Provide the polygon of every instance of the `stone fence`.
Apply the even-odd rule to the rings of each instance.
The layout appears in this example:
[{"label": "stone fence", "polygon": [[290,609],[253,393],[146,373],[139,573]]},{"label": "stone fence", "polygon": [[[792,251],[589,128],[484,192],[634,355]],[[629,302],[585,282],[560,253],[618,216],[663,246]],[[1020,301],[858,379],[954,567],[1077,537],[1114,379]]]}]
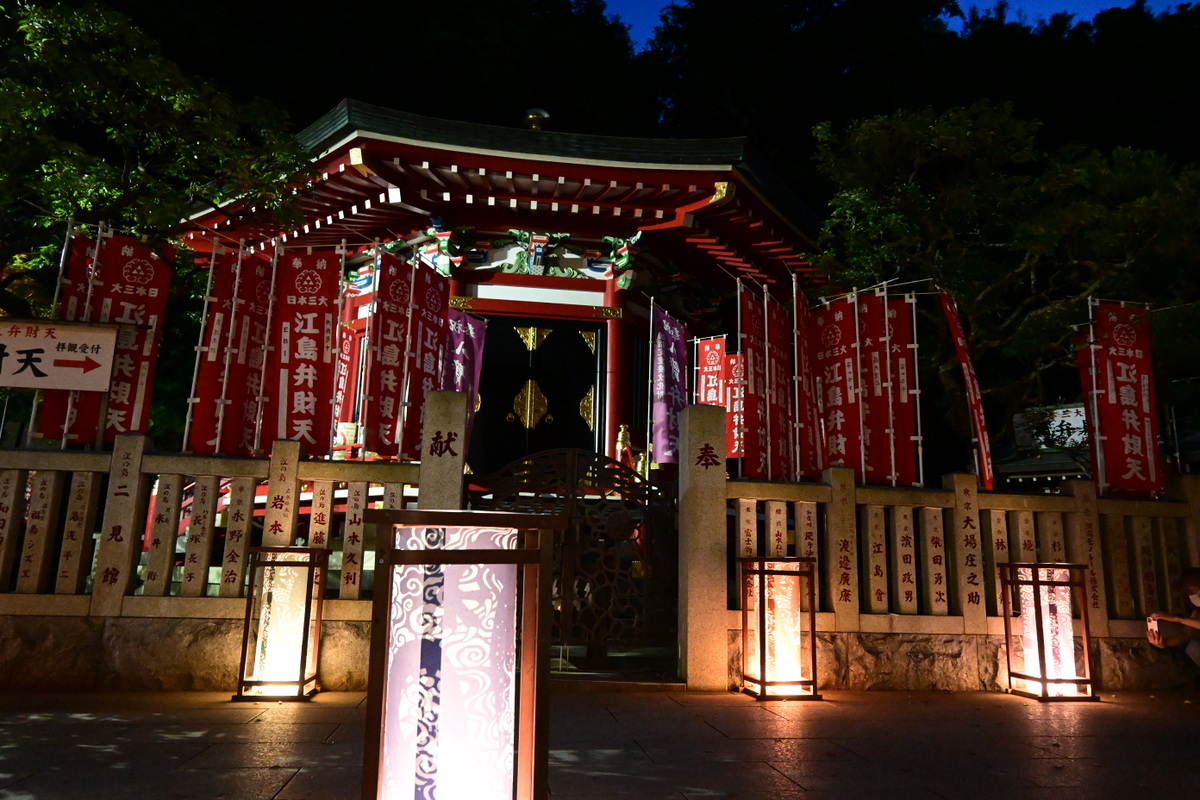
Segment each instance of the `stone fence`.
[{"label": "stone fence", "polygon": [[731,609],[729,556],[767,555],[770,542],[789,542],[795,554],[818,559],[818,679],[827,686],[861,688],[997,690],[1006,674],[997,564],[1008,562],[1066,562],[1086,565],[1088,614],[1096,676],[1106,688],[1156,688],[1195,683],[1196,670],[1183,655],[1150,647],[1145,638],[1145,615],[1160,608],[1185,613],[1172,589],[1183,567],[1200,565],[1200,476],[1184,476],[1173,483],[1168,501],[1098,499],[1093,482],[1071,480],[1060,495],[1012,495],[981,491],[973,474],[946,475],[941,489],[856,487],[851,469],[830,468],[821,484],[727,480],[724,463],[724,419],[720,408],[692,406],[683,413],[680,453],[690,455],[680,472],[680,643],[689,687],[725,688],[738,668],[740,613]]},{"label": "stone fence", "polygon": [[[818,561],[818,679],[823,687],[990,690],[1001,689],[1005,664],[996,566],[1006,561],[1063,561],[1088,565],[1089,619],[1098,677],[1106,688],[1157,688],[1194,683],[1191,663],[1177,653],[1159,651],[1144,642],[1144,614],[1175,602],[1170,589],[1182,568],[1200,563],[1200,479],[1177,480],[1169,501],[1098,500],[1091,482],[1070,482],[1062,495],[1012,495],[979,491],[973,475],[947,475],[941,489],[895,489],[855,486],[850,470],[832,468],[818,485],[727,480],[722,410],[693,405],[682,414],[679,499],[679,643],[681,675],[693,689],[720,689],[731,685],[739,642],[732,559],[784,543]],[[365,687],[375,535],[361,513],[370,508],[461,508],[463,453],[446,447],[420,465],[306,460],[295,442],[276,442],[269,460],[152,455],[144,438],[124,435],[109,454],[0,450],[0,686],[7,689],[231,689],[235,686],[244,611],[246,553],[252,540],[279,546],[301,541],[330,550],[320,669],[321,684],[333,690]],[[435,393],[426,408],[427,454],[433,441],[462,441],[466,409],[463,394]]]}]

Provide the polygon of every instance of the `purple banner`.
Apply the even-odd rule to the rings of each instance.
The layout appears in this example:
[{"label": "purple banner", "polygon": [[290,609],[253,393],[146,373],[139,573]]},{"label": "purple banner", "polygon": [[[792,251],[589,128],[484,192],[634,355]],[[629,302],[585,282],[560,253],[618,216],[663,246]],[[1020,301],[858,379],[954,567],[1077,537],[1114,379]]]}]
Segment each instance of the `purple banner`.
[{"label": "purple banner", "polygon": [[657,307],[652,307],[652,354],[651,358],[652,380],[651,437],[653,447],[651,460],[658,463],[678,463],[678,436],[679,414],[687,404],[685,331],[682,325]]},{"label": "purple banner", "polygon": [[486,321],[452,308],[448,311],[449,335],[448,339],[449,355],[445,362],[442,384],[442,390],[464,392],[467,396],[467,413],[466,440],[470,440],[478,394],[486,332]]}]

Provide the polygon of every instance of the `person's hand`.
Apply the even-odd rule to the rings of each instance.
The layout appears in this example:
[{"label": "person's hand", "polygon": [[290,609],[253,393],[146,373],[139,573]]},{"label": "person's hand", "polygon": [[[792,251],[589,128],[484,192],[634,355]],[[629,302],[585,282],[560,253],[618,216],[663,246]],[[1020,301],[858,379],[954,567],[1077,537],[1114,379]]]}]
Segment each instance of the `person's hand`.
[{"label": "person's hand", "polygon": [[1165,649],[1167,645],[1165,643],[1162,634],[1155,630],[1147,630],[1147,638],[1150,644],[1161,649]]},{"label": "person's hand", "polygon": [[1179,618],[1164,612],[1157,611],[1149,614],[1149,619],[1156,620],[1162,620],[1172,622],[1179,622]]}]

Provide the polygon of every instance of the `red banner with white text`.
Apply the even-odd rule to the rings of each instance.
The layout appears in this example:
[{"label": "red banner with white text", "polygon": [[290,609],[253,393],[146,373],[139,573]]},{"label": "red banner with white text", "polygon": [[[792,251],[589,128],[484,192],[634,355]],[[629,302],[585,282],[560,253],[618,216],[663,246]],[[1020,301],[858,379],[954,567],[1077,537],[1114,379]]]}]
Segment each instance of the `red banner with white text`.
[{"label": "red banner with white text", "polygon": [[830,467],[839,466],[854,469],[856,481],[862,482],[864,478],[861,428],[862,422],[858,388],[856,348],[857,336],[854,294],[824,304],[809,315],[809,340],[815,367],[815,384],[819,415],[825,441],[825,464]]},{"label": "red banner with white text", "polygon": [[1163,464],[1158,443],[1159,436],[1150,346],[1150,327],[1146,307],[1093,300],[1093,315],[1087,349],[1080,351],[1079,367],[1088,399],[1094,478],[1101,493],[1146,497],[1164,490]]},{"label": "red banner with white text", "polygon": [[195,380],[195,394],[191,402],[191,421],[187,446],[189,452],[207,455],[218,453],[221,443],[221,432],[227,424],[236,426],[237,421],[231,418],[231,407],[226,396],[228,366],[236,348],[233,338],[236,334],[238,319],[237,287],[241,261],[241,252],[216,245],[210,263],[210,284]]},{"label": "red banner with white text", "polygon": [[[71,245],[66,273],[71,281],[65,288],[62,318],[101,323],[121,324],[106,409],[103,392],[78,392],[54,391],[45,394],[41,412],[40,432],[44,438],[61,439],[65,435],[70,442],[93,443],[102,424],[104,442],[112,442],[117,434],[148,432],[154,369],[172,273],[165,260],[173,258],[174,250],[169,246],[152,247],[131,237],[115,235],[102,236],[98,247],[79,236]],[[82,311],[78,305],[81,293],[84,299]]]},{"label": "red banner with white text", "polygon": [[338,304],[342,280],[342,256],[334,250],[280,254],[276,267],[275,294],[271,326],[271,350],[268,355],[264,390],[266,399],[262,422],[262,447],[277,439],[289,439],[301,442],[309,455],[323,456],[329,453],[331,443],[339,316]]},{"label": "red banner with white text", "polygon": [[767,479],[770,472],[767,415],[769,401],[767,379],[765,301],[739,283],[738,288],[740,315],[740,353],[745,376],[744,417],[744,433],[742,460],[742,476],[754,479]]},{"label": "red banner with white text", "polygon": [[410,310],[415,267],[390,254],[382,253],[377,257],[374,306],[369,321],[371,347],[366,384],[366,402],[364,406],[364,443],[367,451],[386,457],[396,457],[399,452],[399,437],[405,378],[406,354],[408,350]]},{"label": "red banner with white text", "polygon": [[793,333],[795,360],[797,364],[799,385],[796,394],[797,402],[796,415],[799,422],[800,454],[799,472],[803,478],[813,481],[822,481],[824,465],[825,443],[821,431],[815,382],[813,349],[806,333],[811,323],[809,319],[810,312],[803,296],[797,288],[794,292],[796,317]]},{"label": "red banner with white text", "polygon": [[766,324],[767,332],[766,365],[767,382],[766,403],[767,441],[770,449],[769,480],[797,481],[796,460],[796,434],[793,405],[795,384],[793,362],[792,326],[786,311],[780,303],[769,297],[766,304]]},{"label": "red banner with white text", "polygon": [[441,381],[442,365],[447,345],[448,327],[449,279],[432,268],[422,265],[417,267],[413,283],[410,351],[400,452],[406,458],[419,459],[422,443],[425,397],[428,392],[438,389]]}]

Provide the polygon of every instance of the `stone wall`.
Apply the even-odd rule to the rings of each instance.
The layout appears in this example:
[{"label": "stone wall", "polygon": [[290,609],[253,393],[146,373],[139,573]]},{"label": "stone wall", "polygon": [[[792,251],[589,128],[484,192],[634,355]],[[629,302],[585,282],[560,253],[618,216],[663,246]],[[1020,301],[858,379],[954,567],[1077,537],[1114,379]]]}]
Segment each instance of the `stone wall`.
[{"label": "stone wall", "polygon": [[[936,691],[1004,691],[1008,682],[1003,636],[819,632],[817,638],[817,666],[820,689]],[[1139,639],[1103,638],[1092,641],[1092,668],[1099,690],[1200,690],[1200,669],[1179,650],[1160,650]],[[730,630],[729,688],[740,686],[741,631]]]},{"label": "stone wall", "polygon": [[[236,691],[243,622],[236,619],[111,618],[46,616],[0,616],[0,690],[55,691]],[[322,645],[318,676],[323,689],[365,692],[369,654],[369,623],[358,621],[327,621],[323,624]]]}]

